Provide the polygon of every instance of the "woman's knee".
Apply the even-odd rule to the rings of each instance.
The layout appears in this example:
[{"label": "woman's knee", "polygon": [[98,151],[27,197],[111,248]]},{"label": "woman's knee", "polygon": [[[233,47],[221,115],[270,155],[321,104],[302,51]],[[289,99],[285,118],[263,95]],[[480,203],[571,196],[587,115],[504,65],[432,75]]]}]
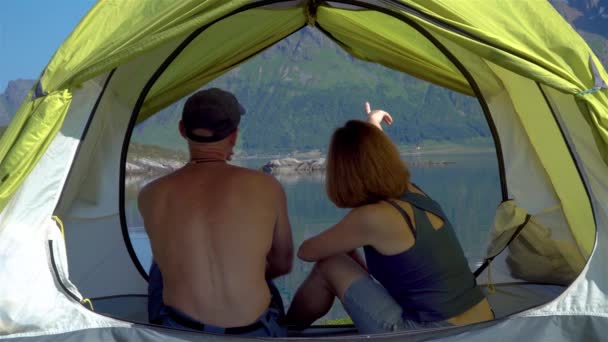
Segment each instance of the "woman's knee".
[{"label": "woman's knee", "polygon": [[343,273],[349,269],[353,268],[354,261],[344,253],[339,255],[335,255],[321,260],[316,263],[313,269],[313,271],[317,272],[323,275],[327,278],[336,273]]},{"label": "woman's knee", "polygon": [[336,296],[342,298],[344,293],[351,283],[364,276],[368,276],[368,273],[356,262],[351,258],[345,254],[340,254],[318,261],[314,266],[313,271],[320,275],[329,285]]}]

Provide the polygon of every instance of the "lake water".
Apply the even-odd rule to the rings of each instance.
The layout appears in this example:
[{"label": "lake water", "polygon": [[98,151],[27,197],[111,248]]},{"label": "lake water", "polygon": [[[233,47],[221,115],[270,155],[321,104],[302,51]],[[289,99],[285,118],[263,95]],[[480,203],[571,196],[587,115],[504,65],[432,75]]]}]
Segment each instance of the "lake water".
[{"label": "lake water", "polygon": [[[492,222],[495,210],[501,199],[499,178],[495,153],[476,153],[474,154],[434,154],[403,157],[408,162],[443,161],[452,163],[443,166],[421,167],[411,167],[412,180],[434,199],[439,202],[453,225],[470,264],[478,263],[483,257],[487,235]],[[323,176],[278,177],[287,194],[289,216],[296,248],[307,238],[312,236],[335,224],[346,214],[347,210],[337,208],[326,198]],[[143,181],[128,182],[126,197],[126,212],[130,235],[134,248],[144,268],[148,269],[152,258],[148,238],[142,228],[143,222],[138,212],[136,200],[139,187]],[[297,287],[312,268],[312,264],[296,260],[292,273],[275,281],[287,307]],[[337,300],[333,308],[324,319],[335,319],[347,317]],[[246,160],[237,163],[247,167],[258,168],[268,160]]]}]

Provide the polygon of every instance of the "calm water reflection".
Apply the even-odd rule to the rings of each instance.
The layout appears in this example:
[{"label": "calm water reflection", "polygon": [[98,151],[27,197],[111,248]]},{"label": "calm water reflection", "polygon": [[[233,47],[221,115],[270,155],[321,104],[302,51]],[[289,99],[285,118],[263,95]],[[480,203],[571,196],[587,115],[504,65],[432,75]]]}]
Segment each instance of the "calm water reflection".
[{"label": "calm water reflection", "polygon": [[[486,235],[490,227],[496,207],[501,200],[499,180],[495,155],[487,153],[465,155],[447,155],[409,156],[405,157],[406,161],[451,161],[455,163],[437,167],[412,167],[412,180],[428,194],[440,203],[454,227],[467,257],[472,264],[482,258],[485,246]],[[346,214],[347,210],[336,208],[326,197],[322,175],[313,176],[287,177],[277,177],[283,185],[287,195],[290,221],[293,229],[294,241],[296,248],[307,238],[322,231],[334,224]],[[136,198],[140,185],[144,183],[145,179],[129,179],[126,196],[126,210],[132,243],[137,254],[145,268],[149,267],[151,260],[151,252],[147,236],[143,230],[143,222],[137,210]],[[287,305],[290,301],[296,289],[313,265],[297,260],[294,265],[294,271],[289,275],[278,279],[277,284]],[[325,318],[333,319],[347,316],[337,302]],[[240,162],[243,166],[258,168],[267,160],[249,160]]]}]

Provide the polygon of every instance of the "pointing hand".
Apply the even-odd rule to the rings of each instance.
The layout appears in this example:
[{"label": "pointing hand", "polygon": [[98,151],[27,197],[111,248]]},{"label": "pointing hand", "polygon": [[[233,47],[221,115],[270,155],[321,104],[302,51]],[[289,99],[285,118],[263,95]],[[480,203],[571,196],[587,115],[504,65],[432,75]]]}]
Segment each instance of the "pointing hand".
[{"label": "pointing hand", "polygon": [[390,114],[382,110],[372,110],[370,103],[366,101],[365,104],[365,110],[368,120],[368,122],[374,125],[382,130],[381,124],[383,120],[386,124],[391,125],[393,120]]}]

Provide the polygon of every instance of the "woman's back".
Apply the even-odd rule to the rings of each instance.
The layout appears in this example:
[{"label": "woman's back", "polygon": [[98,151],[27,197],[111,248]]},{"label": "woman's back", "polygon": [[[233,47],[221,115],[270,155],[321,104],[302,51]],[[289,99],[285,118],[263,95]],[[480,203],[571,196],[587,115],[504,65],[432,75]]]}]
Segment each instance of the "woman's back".
[{"label": "woman's back", "polygon": [[[298,250],[298,257],[303,260],[317,262],[311,273],[297,291],[287,316],[289,322],[306,325],[313,322],[328,311],[335,297],[339,298],[361,333],[369,333],[460,325],[493,319],[490,306],[478,288],[453,230],[438,205],[409,183],[410,174],[397,147],[382,130],[381,122],[392,124],[392,116],[381,110],[374,110],[366,103],[367,122],[352,120],[336,130],[332,136],[327,156],[326,187],[329,199],[339,208],[353,208],[343,219],[322,233],[305,241]],[[365,248],[367,264],[357,255],[355,248]],[[409,191],[414,191],[401,199],[396,200]]]},{"label": "woman's back", "polygon": [[[376,239],[380,251],[370,245],[364,247],[368,267],[371,275],[379,281],[403,308],[403,318],[419,321],[434,321],[448,319],[465,311],[482,300],[484,296],[476,286],[474,278],[469,269],[466,259],[451,225],[436,202],[421,193],[407,192],[397,201],[392,200],[386,201],[401,214],[401,221],[407,222],[407,229],[400,221],[395,224],[396,233],[400,235],[400,230],[411,230],[413,245],[396,253],[386,253],[387,249],[382,248],[384,243],[394,245],[396,239],[388,234],[386,239]],[[413,221],[403,208],[408,207],[413,213]]]},{"label": "woman's back", "polygon": [[369,245],[364,247],[369,273],[382,284],[403,309],[403,318],[418,321],[430,321],[447,320],[465,312],[484,299],[483,293],[478,289],[463,252],[453,229],[439,205],[433,200],[411,185],[410,190],[397,200],[382,201],[382,213],[388,218],[377,221],[385,227],[378,227],[379,237],[374,239],[374,246]]}]

